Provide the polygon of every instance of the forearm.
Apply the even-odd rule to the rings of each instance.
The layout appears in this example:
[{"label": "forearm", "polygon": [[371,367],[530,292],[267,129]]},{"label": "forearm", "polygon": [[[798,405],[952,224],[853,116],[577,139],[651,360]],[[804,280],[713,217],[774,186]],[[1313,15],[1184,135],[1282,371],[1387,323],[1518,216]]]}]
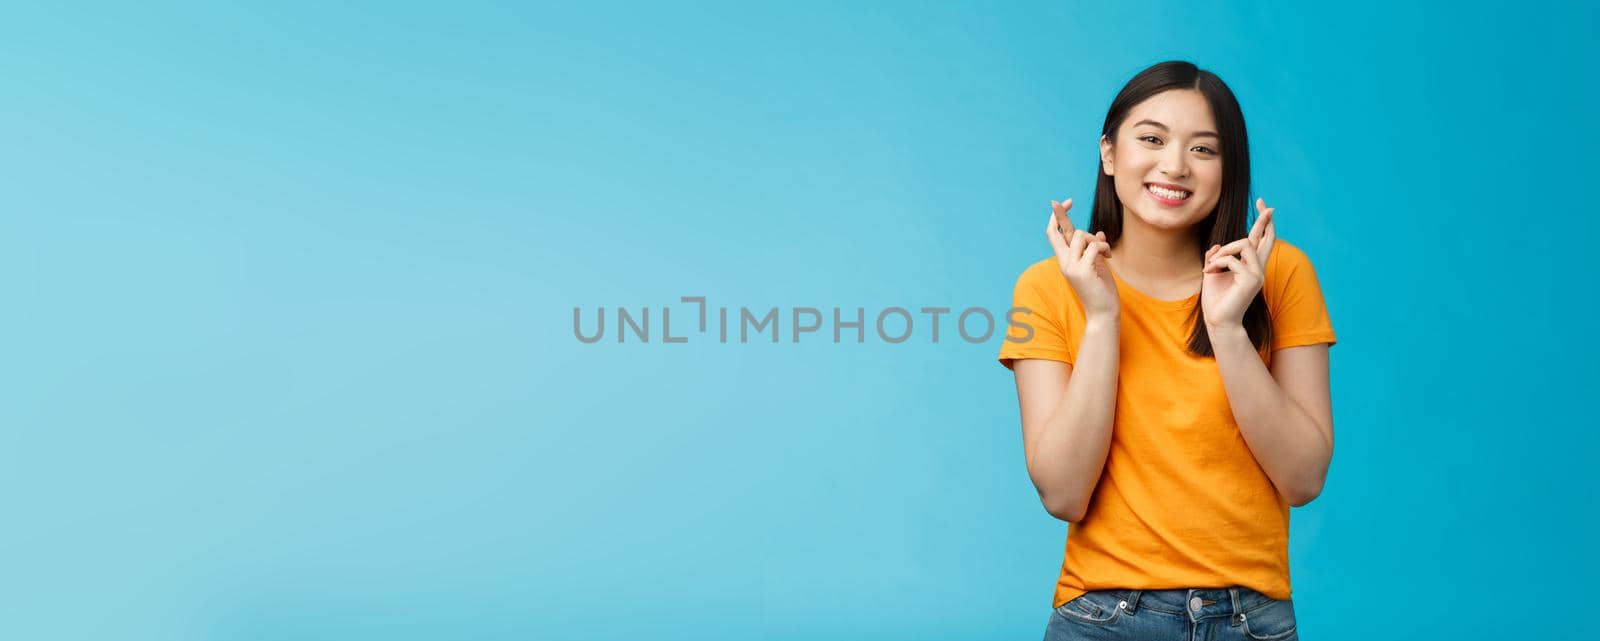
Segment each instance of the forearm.
[{"label": "forearm", "polygon": [[1332,445],[1310,415],[1274,379],[1241,325],[1207,327],[1232,413],[1251,452],[1282,495],[1293,505],[1301,505],[1316,497],[1321,491],[1331,457]]},{"label": "forearm", "polygon": [[1086,326],[1066,389],[1046,418],[1043,431],[1028,467],[1042,501],[1053,515],[1071,521],[1081,519],[1100,476],[1108,453],[1115,407],[1120,354],[1120,322],[1114,319],[1090,319]]}]

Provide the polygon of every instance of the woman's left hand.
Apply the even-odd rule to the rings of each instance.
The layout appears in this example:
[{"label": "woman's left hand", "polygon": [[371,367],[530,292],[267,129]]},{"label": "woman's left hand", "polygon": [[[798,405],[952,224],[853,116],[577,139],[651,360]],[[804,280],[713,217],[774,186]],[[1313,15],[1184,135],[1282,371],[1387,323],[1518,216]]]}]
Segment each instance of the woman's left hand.
[{"label": "woman's left hand", "polygon": [[1259,197],[1256,204],[1260,213],[1248,236],[1225,245],[1213,245],[1205,256],[1201,301],[1206,323],[1210,327],[1241,327],[1244,313],[1264,284],[1264,269],[1276,237],[1272,217],[1273,209],[1267,207]]}]

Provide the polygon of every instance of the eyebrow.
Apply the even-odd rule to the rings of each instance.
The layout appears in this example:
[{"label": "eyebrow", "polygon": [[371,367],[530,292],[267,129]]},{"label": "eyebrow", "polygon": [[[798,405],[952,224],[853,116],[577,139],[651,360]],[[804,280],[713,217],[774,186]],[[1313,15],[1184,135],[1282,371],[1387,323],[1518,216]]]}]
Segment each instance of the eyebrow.
[{"label": "eyebrow", "polygon": [[[1164,131],[1170,131],[1167,126],[1154,120],[1145,119],[1135,123],[1134,126],[1145,125],[1150,125],[1158,128]],[[1197,137],[1209,136],[1220,140],[1220,136],[1216,133],[1211,131],[1200,131],[1193,134]]]}]

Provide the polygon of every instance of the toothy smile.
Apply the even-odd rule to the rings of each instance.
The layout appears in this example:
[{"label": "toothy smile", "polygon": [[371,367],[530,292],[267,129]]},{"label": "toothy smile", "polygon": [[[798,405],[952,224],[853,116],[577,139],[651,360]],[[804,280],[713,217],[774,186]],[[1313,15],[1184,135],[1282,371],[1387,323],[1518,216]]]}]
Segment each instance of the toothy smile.
[{"label": "toothy smile", "polygon": [[1154,183],[1148,183],[1146,187],[1152,194],[1165,200],[1176,201],[1181,201],[1186,199],[1192,195],[1192,192],[1160,186]]}]

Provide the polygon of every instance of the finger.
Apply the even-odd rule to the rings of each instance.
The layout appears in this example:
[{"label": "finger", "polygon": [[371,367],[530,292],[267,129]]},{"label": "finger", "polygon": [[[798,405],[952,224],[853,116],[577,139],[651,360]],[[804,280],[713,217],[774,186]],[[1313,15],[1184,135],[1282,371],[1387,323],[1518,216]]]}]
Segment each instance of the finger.
[{"label": "finger", "polygon": [[1268,231],[1272,229],[1274,208],[1266,207],[1263,199],[1257,198],[1258,216],[1249,235],[1252,240],[1252,245],[1259,251],[1263,243],[1263,239]]},{"label": "finger", "polygon": [[1073,260],[1079,259],[1088,243],[1088,235],[1081,230],[1074,230],[1071,234],[1071,240],[1069,244],[1069,258]]},{"label": "finger", "polygon": [[1227,255],[1236,254],[1246,249],[1254,249],[1255,247],[1252,240],[1249,237],[1236,240],[1220,247],[1214,255]]},{"label": "finger", "polygon": [[1224,272],[1243,273],[1248,273],[1245,267],[1236,256],[1230,255],[1222,255],[1213,260],[1203,271],[1206,273],[1220,273]]},{"label": "finger", "polygon": [[1075,228],[1071,221],[1069,213],[1072,206],[1072,198],[1060,202],[1052,201],[1052,207],[1064,235],[1070,237]]},{"label": "finger", "polygon": [[1219,273],[1223,271],[1224,263],[1222,254],[1217,253],[1207,259],[1203,271],[1205,273]]},{"label": "finger", "polygon": [[1276,238],[1275,225],[1275,221],[1269,220],[1260,243],[1257,246],[1257,251],[1264,265],[1270,257],[1273,246]]},{"label": "finger", "polygon": [[1244,264],[1240,261],[1238,257],[1229,254],[1221,259],[1227,270],[1236,274],[1246,273],[1250,273]]},{"label": "finger", "polygon": [[1047,220],[1047,226],[1046,231],[1048,241],[1057,254],[1063,254],[1067,248],[1066,240],[1061,231],[1058,224],[1058,218],[1053,212]]},{"label": "finger", "polygon": [[1237,241],[1228,245],[1222,246],[1212,253],[1206,262],[1205,271],[1213,273],[1223,271],[1223,268],[1226,264],[1227,259],[1234,258],[1245,252],[1238,250],[1239,245]]},{"label": "finger", "polygon": [[1110,247],[1109,243],[1098,242],[1094,242],[1089,244],[1080,260],[1081,263],[1091,264],[1109,257]]},{"label": "finger", "polygon": [[1258,276],[1262,274],[1262,259],[1255,250],[1241,252],[1244,265],[1250,272]]},{"label": "finger", "polygon": [[1260,213],[1253,224],[1248,236],[1252,241],[1252,245],[1258,244],[1261,237],[1270,218],[1270,209]]}]

